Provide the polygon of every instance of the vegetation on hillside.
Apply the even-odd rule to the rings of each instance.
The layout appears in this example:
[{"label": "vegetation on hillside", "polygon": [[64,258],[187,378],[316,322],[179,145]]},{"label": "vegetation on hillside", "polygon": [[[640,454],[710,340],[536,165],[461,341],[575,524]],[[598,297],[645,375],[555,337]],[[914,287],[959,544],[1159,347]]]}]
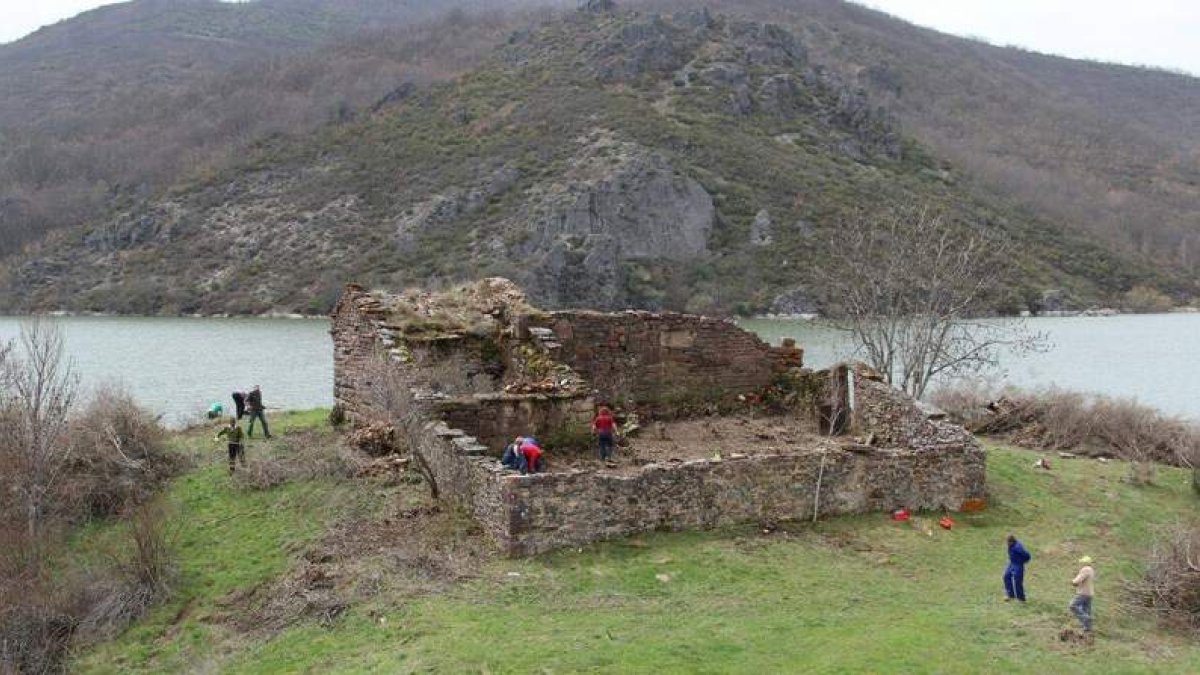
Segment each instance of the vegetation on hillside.
[{"label": "vegetation on hillside", "polygon": [[[474,69],[447,83],[399,91],[382,109],[347,117],[304,138],[276,137],[260,143],[235,167],[194,177],[168,194],[48,243],[10,266],[5,305],[17,309],[48,307],[139,313],[326,311],[346,280],[388,287],[446,283],[482,275],[509,275],[521,282],[535,301],[551,306],[634,306],[708,312],[751,312],[769,308],[786,292],[819,299],[813,232],[833,232],[851,214],[885,210],[898,202],[930,204],[961,228],[1003,231],[1017,241],[1012,269],[994,303],[999,310],[1039,309],[1041,289],[1059,288],[1078,301],[1104,301],[1140,284],[1169,288],[1178,278],[1135,257],[1107,250],[1079,234],[974,188],[924,147],[900,135],[891,115],[867,99],[856,83],[814,57],[811,45],[781,28],[696,11],[665,19],[635,14],[573,14],[518,34]],[[700,237],[702,249],[631,251],[665,216],[630,221],[636,232],[605,231],[624,209],[696,209],[701,218],[711,200],[711,230],[664,237],[665,243]],[[639,200],[659,197],[662,174],[686,200],[646,205]],[[586,207],[603,214],[588,225]]]},{"label": "vegetation on hillside", "polygon": [[184,2],[138,0],[102,7],[0,48],[0,173],[0,255],[8,255],[50,231],[94,221],[147,198],[184,176],[230,165],[254,141],[277,134],[301,135],[323,125],[349,119],[408,88],[453,76],[470,67],[517,28],[536,19],[522,8],[554,2],[455,0],[426,0],[422,2],[269,0],[241,3],[195,0]]}]

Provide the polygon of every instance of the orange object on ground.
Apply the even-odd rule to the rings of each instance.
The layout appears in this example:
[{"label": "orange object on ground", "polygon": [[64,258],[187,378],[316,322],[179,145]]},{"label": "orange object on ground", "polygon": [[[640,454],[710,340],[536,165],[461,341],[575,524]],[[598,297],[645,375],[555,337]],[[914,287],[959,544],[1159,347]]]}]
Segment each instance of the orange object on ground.
[{"label": "orange object on ground", "polygon": [[954,521],[948,516],[943,516],[939,521],[939,525],[943,528],[949,530],[954,526]]},{"label": "orange object on ground", "polygon": [[960,507],[960,511],[965,512],[980,512],[986,510],[986,502],[984,499],[976,498],[972,498],[964,501]]},{"label": "orange object on ground", "polygon": [[910,512],[906,509],[901,509],[897,510],[892,513],[892,519],[895,521],[908,521],[911,516]]}]

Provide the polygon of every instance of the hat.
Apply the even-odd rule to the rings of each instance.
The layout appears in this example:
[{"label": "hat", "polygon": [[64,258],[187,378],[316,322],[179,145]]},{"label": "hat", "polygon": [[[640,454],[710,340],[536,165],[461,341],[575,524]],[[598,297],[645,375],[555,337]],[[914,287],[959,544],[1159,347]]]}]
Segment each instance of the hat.
[{"label": "hat", "polygon": [[1092,557],[1088,556],[1089,555],[1085,555],[1078,559],[1079,563],[1087,565],[1092,563],[1093,561]]}]

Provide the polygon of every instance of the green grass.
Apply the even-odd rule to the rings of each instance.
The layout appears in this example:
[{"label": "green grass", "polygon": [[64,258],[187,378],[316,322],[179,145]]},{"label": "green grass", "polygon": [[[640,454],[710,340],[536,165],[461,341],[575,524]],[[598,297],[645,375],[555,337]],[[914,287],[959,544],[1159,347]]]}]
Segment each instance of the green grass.
[{"label": "green grass", "polygon": [[[76,664],[86,673],[204,669],[243,673],[324,672],[992,672],[1200,672],[1200,647],[1164,630],[1125,600],[1121,580],[1133,577],[1158,525],[1191,516],[1197,506],[1185,471],[1162,469],[1156,486],[1137,487],[1125,482],[1126,466],[1082,460],[1056,462],[1054,472],[1035,471],[1031,452],[993,446],[989,452],[990,510],[958,517],[955,529],[926,531],[879,515],[835,519],[764,534],[755,528],[651,535],[524,560],[497,560],[484,565],[477,578],[446,593],[399,601],[383,594],[351,610],[330,628],[302,622],[265,641],[246,640],[223,629],[213,603],[234,589],[251,587],[285,570],[326,521],[331,497],[352,501],[345,486],[293,485],[262,495],[231,494],[217,466],[182,478],[171,491],[188,507],[184,586],[179,597],[114,642],[86,655]],[[1076,558],[1086,552],[1098,560],[1097,639],[1093,648],[1064,645],[1056,634],[1073,623],[1066,610]],[[1028,605],[1002,602],[1005,537],[1013,531],[1034,553],[1027,574]],[[194,609],[183,621],[173,621],[187,603]],[[219,518],[232,510],[245,515],[231,522]]]},{"label": "green grass", "polygon": [[[302,552],[338,517],[372,508],[371,493],[350,482],[323,480],[287,484],[265,492],[235,487],[228,475],[224,442],[213,441],[213,429],[199,427],[177,435],[173,440],[175,450],[192,458],[198,467],[174,481],[165,494],[175,515],[174,530],[181,564],[171,600],[159,607],[115,641],[81,657],[77,668],[102,672],[175,670],[196,665],[198,659],[209,658],[208,647],[227,638],[221,623],[221,601],[231,594],[271,580],[288,570]],[[247,441],[249,462],[285,450],[280,443],[292,431],[321,428],[329,411],[319,410],[274,415],[270,420],[274,436],[272,442],[256,437]],[[117,522],[87,528],[74,545],[82,554],[112,546],[122,526]]]}]

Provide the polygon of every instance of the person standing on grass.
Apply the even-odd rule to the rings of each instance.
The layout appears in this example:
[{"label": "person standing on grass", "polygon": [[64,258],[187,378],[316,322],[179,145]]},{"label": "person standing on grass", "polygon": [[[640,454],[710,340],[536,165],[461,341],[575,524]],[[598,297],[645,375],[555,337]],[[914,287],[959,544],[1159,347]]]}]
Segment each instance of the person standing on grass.
[{"label": "person standing on grass", "polygon": [[1006,602],[1015,599],[1022,602],[1026,601],[1023,583],[1025,565],[1031,560],[1031,556],[1022,543],[1010,534],[1007,538],[1007,544],[1009,563],[1003,576],[1006,594]]},{"label": "person standing on grass", "polygon": [[270,439],[271,437],[265,416],[261,390],[259,385],[255,385],[245,398],[246,412],[249,417],[249,423],[247,431],[247,437],[253,437],[254,424],[256,419],[260,421],[265,438]]},{"label": "person standing on grass", "polygon": [[1092,602],[1094,591],[1095,570],[1092,566],[1093,560],[1090,556],[1085,555],[1077,561],[1083,566],[1071,582],[1077,592],[1069,607],[1071,612],[1079,621],[1087,638],[1091,640],[1093,623],[1092,608]]},{"label": "person standing on grass", "polygon": [[601,406],[592,424],[592,428],[598,439],[599,460],[606,463],[611,461],[613,451],[616,421],[611,411],[607,406]]},{"label": "person standing on grass", "polygon": [[232,417],[227,427],[221,429],[217,434],[216,439],[226,438],[228,446],[228,451],[229,471],[231,475],[235,472],[235,462],[239,462],[245,468],[245,450],[243,442],[243,431],[239,425],[236,417]]}]

